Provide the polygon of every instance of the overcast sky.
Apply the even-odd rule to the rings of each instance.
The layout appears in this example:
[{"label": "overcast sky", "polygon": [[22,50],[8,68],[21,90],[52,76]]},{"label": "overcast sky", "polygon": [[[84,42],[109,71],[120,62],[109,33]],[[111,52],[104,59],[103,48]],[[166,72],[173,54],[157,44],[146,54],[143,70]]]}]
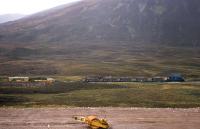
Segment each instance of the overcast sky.
[{"label": "overcast sky", "polygon": [[60,5],[72,2],[79,1],[77,0],[0,0],[0,15],[3,14],[11,14],[15,13],[20,14],[30,14],[38,12],[44,10]]}]

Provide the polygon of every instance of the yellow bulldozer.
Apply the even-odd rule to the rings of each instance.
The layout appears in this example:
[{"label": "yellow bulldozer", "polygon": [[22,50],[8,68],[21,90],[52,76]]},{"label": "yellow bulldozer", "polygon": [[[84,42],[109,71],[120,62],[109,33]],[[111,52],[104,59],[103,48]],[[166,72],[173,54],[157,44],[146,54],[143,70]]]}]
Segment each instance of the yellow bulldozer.
[{"label": "yellow bulldozer", "polygon": [[107,119],[100,119],[96,116],[88,116],[84,117],[74,117],[75,120],[88,124],[88,126],[92,129],[108,129],[109,127],[109,125],[107,121],[105,120]]}]

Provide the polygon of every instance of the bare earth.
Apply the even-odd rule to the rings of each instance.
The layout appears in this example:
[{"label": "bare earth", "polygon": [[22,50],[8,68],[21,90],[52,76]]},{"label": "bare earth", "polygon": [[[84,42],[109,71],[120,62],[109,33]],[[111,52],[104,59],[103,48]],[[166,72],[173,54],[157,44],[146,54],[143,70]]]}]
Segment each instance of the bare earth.
[{"label": "bare earth", "polygon": [[112,129],[200,129],[200,108],[190,109],[159,109],[137,108],[24,108],[26,109],[18,108],[0,108],[0,129],[87,129],[87,125],[77,122],[72,118],[73,116],[96,115],[100,117],[105,117],[108,121],[112,127]]}]

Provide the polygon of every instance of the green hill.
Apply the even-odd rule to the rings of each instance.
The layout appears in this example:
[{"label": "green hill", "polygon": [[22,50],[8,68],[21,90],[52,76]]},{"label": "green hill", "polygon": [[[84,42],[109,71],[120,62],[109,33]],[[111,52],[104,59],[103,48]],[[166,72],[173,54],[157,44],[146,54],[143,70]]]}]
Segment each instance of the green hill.
[{"label": "green hill", "polygon": [[43,12],[38,13],[20,20],[3,24],[0,25],[0,74],[3,75],[89,75],[124,75],[141,76],[164,75],[175,72],[179,72],[189,78],[199,78],[200,74],[200,40],[199,36],[200,30],[200,2],[197,0],[132,0],[85,0],[69,5],[65,5]]}]

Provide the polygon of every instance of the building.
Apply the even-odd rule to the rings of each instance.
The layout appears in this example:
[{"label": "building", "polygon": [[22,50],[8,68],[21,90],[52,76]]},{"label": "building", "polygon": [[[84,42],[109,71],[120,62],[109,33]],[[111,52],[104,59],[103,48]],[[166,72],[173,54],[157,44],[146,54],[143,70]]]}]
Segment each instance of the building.
[{"label": "building", "polygon": [[148,78],[144,77],[137,77],[136,80],[136,82],[148,82],[150,80]]},{"label": "building", "polygon": [[46,77],[48,78],[44,77],[34,77],[36,78],[31,78],[31,81],[34,82],[47,82],[51,83],[55,82],[55,79],[54,78],[50,78]]},{"label": "building", "polygon": [[131,82],[132,80],[132,78],[130,77],[120,77],[120,82]]},{"label": "building", "polygon": [[99,76],[88,76],[83,80],[86,82],[103,82],[103,77]]},{"label": "building", "polygon": [[56,80],[53,78],[47,78],[47,81],[51,83],[55,82]]},{"label": "building", "polygon": [[166,82],[168,78],[166,77],[153,77],[152,80],[152,82]]},{"label": "building", "polygon": [[29,82],[29,77],[8,77],[9,82]]}]

